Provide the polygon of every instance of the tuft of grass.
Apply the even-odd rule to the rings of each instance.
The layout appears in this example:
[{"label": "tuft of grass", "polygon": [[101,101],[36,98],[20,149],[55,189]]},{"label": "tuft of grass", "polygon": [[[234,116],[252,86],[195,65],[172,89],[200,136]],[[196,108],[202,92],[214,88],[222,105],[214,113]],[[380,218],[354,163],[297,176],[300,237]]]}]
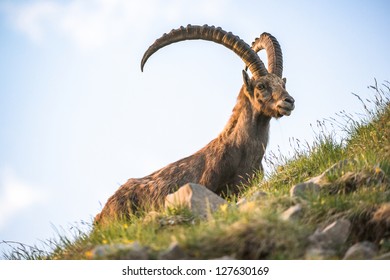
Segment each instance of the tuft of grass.
[{"label": "tuft of grass", "polygon": [[[303,259],[309,243],[308,238],[316,230],[340,218],[347,218],[352,224],[351,233],[345,245],[338,248],[337,255],[341,259],[348,247],[359,241],[369,240],[377,244],[380,253],[390,253],[390,83],[386,82],[380,87],[375,80],[375,85],[369,88],[375,93],[373,100],[363,100],[356,95],[362,103],[366,113],[358,118],[348,113],[342,112],[335,118],[317,122],[314,143],[309,143],[294,139],[289,139],[294,154],[289,157],[274,153],[268,154],[266,161],[272,171],[266,177],[261,172],[254,176],[250,183],[242,187],[243,191],[240,196],[228,198],[228,203],[204,220],[195,216],[187,209],[168,209],[162,212],[141,213],[128,220],[117,221],[104,228],[94,228],[91,223],[87,223],[87,230],[82,230],[76,225],[70,235],[63,232],[57,232],[58,238],[44,242],[44,248],[17,243],[8,242],[12,250],[4,256],[8,259],[62,259],[123,258],[120,252],[104,256],[96,256],[95,249],[100,246],[110,247],[116,244],[132,244],[136,242],[148,249],[148,258],[155,259],[173,242],[177,242],[189,259],[208,259],[230,256],[239,259]],[[321,189],[320,195],[309,196],[304,199],[290,196],[289,191],[292,186],[319,175],[333,165],[344,160],[349,162],[326,174],[330,187]],[[280,220],[280,214],[291,206],[298,203],[302,205],[302,215],[298,220],[288,221]],[[267,196],[249,202],[243,207],[237,207],[235,203],[242,197],[250,197],[257,191],[267,192]],[[355,172],[364,177],[352,188],[345,179],[356,180]],[[341,138],[328,128],[337,126],[343,130],[345,137]]]}]

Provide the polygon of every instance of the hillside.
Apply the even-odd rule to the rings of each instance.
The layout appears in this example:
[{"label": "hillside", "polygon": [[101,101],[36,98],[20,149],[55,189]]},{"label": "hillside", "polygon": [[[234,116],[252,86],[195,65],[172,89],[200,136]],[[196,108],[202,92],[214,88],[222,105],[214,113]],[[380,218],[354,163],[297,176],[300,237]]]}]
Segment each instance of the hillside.
[{"label": "hillside", "polygon": [[[281,155],[268,155],[267,162],[273,170],[265,179],[261,173],[245,186],[240,197],[232,197],[214,213],[208,213],[206,218],[199,217],[187,208],[170,208],[163,212],[144,213],[127,221],[118,222],[107,228],[102,229],[89,227],[89,231],[75,229],[71,238],[59,233],[57,240],[49,240],[40,246],[15,245],[14,250],[5,254],[7,259],[212,259],[216,258],[249,259],[341,259],[345,258],[360,259],[390,259],[390,85],[387,81],[383,86],[372,86],[373,100],[361,102],[366,110],[366,117],[357,121],[351,115],[345,113],[330,121],[319,123],[315,143],[305,144],[298,140],[294,144],[294,155],[288,158]],[[333,132],[327,132],[328,123],[342,127],[347,136],[341,140],[336,140]]]}]

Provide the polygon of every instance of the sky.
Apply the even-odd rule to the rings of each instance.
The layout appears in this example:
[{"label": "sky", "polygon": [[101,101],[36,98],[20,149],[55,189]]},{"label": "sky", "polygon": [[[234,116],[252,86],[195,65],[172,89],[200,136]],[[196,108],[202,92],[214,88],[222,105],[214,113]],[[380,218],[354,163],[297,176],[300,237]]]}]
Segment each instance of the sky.
[{"label": "sky", "polygon": [[[218,135],[229,118],[242,83],[243,61],[229,50],[219,45],[203,41],[180,42],[160,50],[149,59],[142,74],[139,65],[144,51],[163,33],[187,24],[206,24],[218,26],[239,36],[249,44],[263,32],[269,32],[277,38],[282,48],[287,89],[296,101],[296,107],[291,116],[271,121],[269,152],[291,153],[290,139],[312,142],[314,136],[313,128],[318,120],[331,117],[343,110],[355,114],[363,113],[362,105],[351,93],[359,94],[363,98],[369,98],[374,94],[366,87],[373,84],[375,78],[380,83],[390,79],[390,5],[388,1],[359,0],[303,1],[267,1],[199,0],[195,1],[155,0],[15,1],[1,0],[0,5],[0,241],[16,241],[32,245],[56,236],[55,231],[59,228],[67,229],[83,221],[90,222],[117,188],[129,178],[143,177],[172,162],[194,153]],[[3,244],[0,251],[9,248]]]}]

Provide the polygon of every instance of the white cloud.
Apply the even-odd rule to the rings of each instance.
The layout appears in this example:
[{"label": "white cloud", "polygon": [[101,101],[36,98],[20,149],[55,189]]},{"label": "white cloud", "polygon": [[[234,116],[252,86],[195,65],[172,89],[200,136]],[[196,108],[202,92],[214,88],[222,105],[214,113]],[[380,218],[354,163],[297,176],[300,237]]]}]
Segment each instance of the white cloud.
[{"label": "white cloud", "polygon": [[157,0],[134,1],[128,0],[90,0],[78,1],[74,0],[57,2],[55,1],[41,0],[32,2],[25,2],[21,4],[8,3],[2,6],[13,26],[25,34],[36,43],[43,43],[48,37],[59,36],[64,36],[69,39],[78,47],[82,49],[91,49],[103,46],[107,43],[125,36],[131,36],[133,32],[142,33],[152,27],[157,28],[163,21],[174,22],[178,21],[185,25],[187,20],[196,19],[213,18],[221,16],[224,10],[220,0],[200,0],[194,3],[186,3],[176,0],[161,1]]},{"label": "white cloud", "polygon": [[151,1],[142,1],[140,6],[136,1],[110,0],[104,0],[92,1],[94,0],[57,2],[43,0],[45,1],[27,2],[20,4],[9,4],[3,7],[10,20],[14,27],[25,34],[32,40],[37,43],[43,43],[50,37],[63,36],[68,39],[78,47],[82,49],[91,49],[99,47],[125,33],[131,27],[141,28],[145,20],[151,17],[151,13],[153,5],[148,5]]},{"label": "white cloud", "polygon": [[14,173],[11,169],[5,168],[0,174],[0,230],[5,227],[8,222],[12,219],[19,213],[25,210],[34,205],[43,201],[45,197],[42,192],[38,190],[32,186],[16,177]]},{"label": "white cloud", "polygon": [[65,34],[79,47],[83,49],[89,49],[102,46],[108,42],[115,40],[123,36],[128,37],[136,27],[137,30],[143,30],[147,22],[153,15],[154,10],[152,5],[147,5],[154,1],[139,2],[140,4],[134,1],[112,0],[101,0],[97,1],[72,1],[70,4],[61,6],[61,12],[60,17],[57,22],[59,31]]},{"label": "white cloud", "polygon": [[58,7],[54,3],[45,1],[33,4],[26,6],[21,5],[17,6],[13,6],[7,5],[6,10],[10,15],[10,17],[16,28],[25,33],[30,37],[33,41],[38,42],[42,40],[44,35],[44,31],[42,27],[47,21],[52,20],[54,16],[58,13]]}]

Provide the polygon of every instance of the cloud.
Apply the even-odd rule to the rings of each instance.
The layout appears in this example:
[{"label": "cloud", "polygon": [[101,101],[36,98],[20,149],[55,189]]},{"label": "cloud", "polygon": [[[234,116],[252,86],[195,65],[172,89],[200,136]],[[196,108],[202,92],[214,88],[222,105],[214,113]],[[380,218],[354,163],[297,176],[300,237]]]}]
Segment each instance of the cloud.
[{"label": "cloud", "polygon": [[27,209],[36,204],[44,201],[45,197],[42,192],[38,190],[32,186],[16,177],[14,173],[11,169],[6,168],[1,171],[0,176],[0,230],[4,228],[9,221],[22,211]]},{"label": "cloud", "polygon": [[139,4],[135,1],[111,0],[101,0],[97,1],[72,1],[66,6],[62,3],[60,17],[57,23],[59,31],[65,34],[79,47],[83,49],[89,49],[103,46],[107,43],[119,39],[123,36],[127,37],[135,28],[141,30],[146,27],[147,20],[153,17],[155,11],[151,3],[156,1],[146,1]]},{"label": "cloud", "polygon": [[69,39],[73,44],[81,49],[92,49],[101,47],[108,43],[124,36],[131,36],[132,31],[141,34],[152,27],[157,28],[164,21],[171,22],[194,19],[214,18],[222,15],[224,10],[220,0],[199,0],[195,3],[186,3],[176,0],[161,1],[157,0],[134,1],[124,0],[113,0],[55,1],[40,0],[42,1],[27,2],[15,4],[11,2],[2,6],[12,25],[18,30],[25,34],[36,43],[42,43],[50,37],[63,36]]},{"label": "cloud", "polygon": [[151,17],[151,7],[144,3],[149,3],[154,1],[145,1],[141,6],[136,1],[108,0],[91,1],[93,0],[77,1],[73,0],[64,2],[46,1],[26,2],[22,4],[8,4],[3,7],[12,25],[18,30],[27,35],[28,38],[38,44],[43,43],[50,38],[59,38],[64,37],[69,40],[76,46],[82,49],[92,49],[100,47],[124,33],[129,26],[138,27],[142,26],[144,20]]},{"label": "cloud", "polygon": [[47,21],[53,18],[53,17],[58,11],[58,7],[54,3],[48,2],[40,2],[26,6],[6,6],[6,10],[11,14],[10,17],[12,21],[16,28],[25,33],[34,41],[37,42],[42,40],[44,34],[42,26]]}]

